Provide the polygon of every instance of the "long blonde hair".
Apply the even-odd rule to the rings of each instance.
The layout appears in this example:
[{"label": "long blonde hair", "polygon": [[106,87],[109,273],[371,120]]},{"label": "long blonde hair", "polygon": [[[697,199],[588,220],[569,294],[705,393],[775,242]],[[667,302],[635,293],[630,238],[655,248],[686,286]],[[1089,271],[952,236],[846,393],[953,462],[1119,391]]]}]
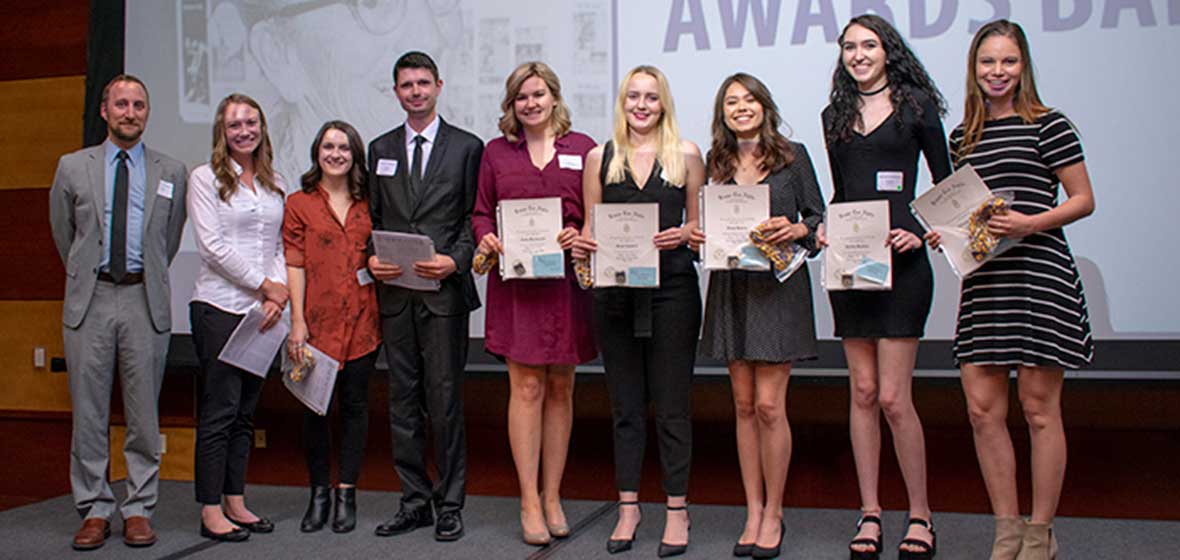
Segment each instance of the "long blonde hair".
[{"label": "long blonde hair", "polygon": [[1005,19],[989,22],[979,29],[972,40],[968,55],[965,104],[963,123],[963,139],[954,156],[957,161],[961,161],[973,152],[981,139],[984,123],[987,117],[987,104],[982,91],[977,82],[976,66],[979,48],[985,39],[997,35],[1010,38],[1017,44],[1023,65],[1019,83],[1016,89],[1013,103],[1015,111],[1025,123],[1032,123],[1050,110],[1041,100],[1036,87],[1033,67],[1028,40],[1020,25]]},{"label": "long blonde hair", "polygon": [[533,77],[540,78],[545,84],[554,101],[549,124],[557,138],[567,134],[571,128],[570,112],[561,95],[561,85],[557,75],[549,66],[542,62],[534,61],[521,64],[507,77],[505,84],[505,95],[501,103],[502,115],[499,121],[499,128],[509,142],[517,142],[523,127],[516,117],[514,107],[516,98],[519,94],[524,82]]},{"label": "long blonde hair", "polygon": [[253,153],[255,177],[269,190],[280,195],[286,194],[277,184],[272,163],[273,151],[269,136],[266,119],[260,105],[249,96],[239,93],[231,93],[222,100],[217,107],[214,123],[210,164],[218,181],[218,196],[224,202],[228,202],[238,184],[239,176],[234,170],[226,138],[225,112],[230,104],[245,104],[258,111],[260,122],[260,141]]},{"label": "long blonde hair", "polygon": [[680,135],[672,97],[667,79],[661,71],[651,65],[642,65],[636,67],[626,74],[620,85],[614,111],[613,141],[615,153],[607,168],[606,181],[612,183],[623,181],[630,161],[636,152],[630,141],[629,128],[624,108],[629,83],[636,74],[647,74],[655,79],[662,109],[662,113],[657,124],[656,144],[657,158],[663,168],[665,180],[671,185],[680,186],[685,184],[687,177],[687,169],[683,152],[680,143]]}]

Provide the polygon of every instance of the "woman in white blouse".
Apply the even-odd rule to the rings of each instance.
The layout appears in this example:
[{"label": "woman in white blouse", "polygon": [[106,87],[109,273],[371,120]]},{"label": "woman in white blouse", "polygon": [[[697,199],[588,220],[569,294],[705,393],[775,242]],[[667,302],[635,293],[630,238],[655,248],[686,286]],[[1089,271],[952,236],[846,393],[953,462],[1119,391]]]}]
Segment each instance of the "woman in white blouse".
[{"label": "woman in white blouse", "polygon": [[216,112],[210,162],[194,169],[190,176],[186,205],[195,230],[201,264],[190,308],[193,339],[201,369],[195,461],[195,494],[201,505],[201,535],[210,539],[235,542],[246,540],[251,532],[271,533],[274,524],[248,510],[244,498],[244,485],[250,447],[253,443],[253,417],[264,379],[218,360],[222,347],[247,311],[258,305],[265,316],[262,331],[271,328],[279,319],[289,297],[281,233],[286,187],[272,165],[272,150],[263,113],[256,101],[242,94],[231,94],[221,101]]}]

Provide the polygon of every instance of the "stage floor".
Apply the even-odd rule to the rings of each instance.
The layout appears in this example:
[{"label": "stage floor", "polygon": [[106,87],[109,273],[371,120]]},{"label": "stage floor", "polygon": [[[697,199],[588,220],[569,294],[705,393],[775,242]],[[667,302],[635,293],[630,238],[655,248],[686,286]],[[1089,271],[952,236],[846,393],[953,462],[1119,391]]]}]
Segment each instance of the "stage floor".
[{"label": "stage floor", "polygon": [[[396,512],[399,494],[395,492],[361,491],[358,495],[359,525],[354,533],[339,535],[327,530],[312,534],[299,533],[298,525],[307,499],[305,487],[250,485],[247,491],[252,508],[277,523],[273,534],[254,535],[245,543],[217,543],[199,537],[199,508],[193,500],[191,483],[163,481],[154,523],[160,541],[153,547],[134,550],[121,543],[121,522],[113,521],[113,537],[99,550],[82,553],[69,548],[73,532],[80,526],[68,495],[0,512],[0,558],[16,559],[77,557],[82,558],[180,559],[247,558],[433,558],[490,560],[517,559],[654,558],[662,530],[662,510],[659,503],[642,504],[646,519],[640,526],[634,550],[618,556],[607,555],[604,546],[615,520],[613,503],[570,499],[564,506],[573,530],[572,536],[540,549],[520,542],[518,499],[469,495],[464,514],[466,537],[454,543],[436,543],[429,528],[389,539],[373,536],[373,528]],[[1180,522],[1089,518],[1059,518],[1056,527],[1062,546],[1060,557],[1068,559],[1173,559],[1180,548]],[[790,508],[786,512],[787,532],[781,559],[847,559],[846,545],[857,517],[854,510]],[[691,546],[684,558],[727,558],[745,519],[742,507],[693,504],[690,508],[693,524]],[[988,556],[992,524],[986,515],[939,513],[936,518],[939,559],[980,559]],[[904,512],[890,511],[885,516],[886,558],[896,557],[894,550],[904,524]]]}]

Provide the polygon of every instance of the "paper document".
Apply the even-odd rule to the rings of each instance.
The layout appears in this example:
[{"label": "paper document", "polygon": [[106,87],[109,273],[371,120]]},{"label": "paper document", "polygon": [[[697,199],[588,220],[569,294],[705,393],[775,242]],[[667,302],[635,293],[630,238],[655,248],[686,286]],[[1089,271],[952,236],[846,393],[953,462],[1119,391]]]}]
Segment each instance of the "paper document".
[{"label": "paper document", "polygon": [[592,210],[592,232],[598,246],[591,259],[595,287],[634,287],[653,288],[659,286],[659,270],[660,254],[654,242],[654,236],[658,233],[659,209],[657,203],[633,203],[603,204],[595,204]]},{"label": "paper document", "polygon": [[850,290],[890,290],[892,283],[891,259],[893,250],[886,244],[890,229],[889,204],[887,200],[872,200],[870,201],[837,203],[829,204],[825,217],[826,231],[829,246],[824,252],[823,286],[827,291]]},{"label": "paper document", "polygon": [[425,235],[375,230],[371,233],[375,253],[378,259],[384,263],[398,265],[402,270],[402,274],[396,279],[383,281],[385,284],[420,291],[439,291],[440,281],[420,277],[412,270],[415,262],[428,261],[434,258],[435,250],[432,240]]},{"label": "paper document", "polygon": [[930,231],[937,231],[941,237],[941,247],[952,269],[960,279],[972,273],[985,263],[1018,243],[1020,239],[1008,238],[996,238],[986,233],[986,218],[977,215],[980,227],[973,244],[970,224],[973,213],[989,211],[983,207],[988,205],[995,197],[970,164],[961,168],[909,204],[911,210],[923,227]]},{"label": "paper document", "polygon": [[259,330],[266,316],[257,305],[249,310],[232,333],[220,352],[218,360],[240,368],[260,377],[265,378],[274,360],[277,351],[283,344],[290,330],[288,320],[284,317],[264,333]]},{"label": "paper document", "polygon": [[309,355],[305,355],[305,364],[300,368],[291,360],[287,352],[283,352],[282,365],[282,381],[285,387],[300,401],[311,410],[322,416],[326,415],[330,404],[339,368],[339,363],[313,346],[304,343]]},{"label": "paper document", "polygon": [[501,200],[497,206],[497,234],[505,250],[499,261],[499,270],[501,279],[564,278],[565,256],[557,238],[563,226],[561,198],[557,197],[543,198]]},{"label": "paper document", "polygon": [[701,253],[705,270],[743,269],[748,270],[769,270],[769,264],[749,239],[752,229],[769,218],[770,206],[769,186],[765,184],[753,185],[728,185],[710,184],[701,189],[701,224],[706,237]]}]

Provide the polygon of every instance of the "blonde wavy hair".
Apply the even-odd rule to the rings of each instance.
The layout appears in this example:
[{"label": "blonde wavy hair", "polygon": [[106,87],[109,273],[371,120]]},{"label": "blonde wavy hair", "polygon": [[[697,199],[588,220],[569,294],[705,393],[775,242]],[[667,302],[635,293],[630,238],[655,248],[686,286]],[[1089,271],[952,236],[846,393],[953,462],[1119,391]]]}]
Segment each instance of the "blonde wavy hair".
[{"label": "blonde wavy hair", "polygon": [[1030,124],[1051,110],[1042,102],[1037,90],[1028,41],[1024,32],[1020,25],[1005,19],[1001,19],[989,23],[980,28],[974,36],[969,50],[967,66],[965,108],[962,126],[964,130],[963,140],[954,156],[957,161],[961,161],[973,152],[980,140],[987,115],[987,104],[982,90],[978,84],[976,67],[979,50],[984,40],[993,36],[1003,36],[1012,39],[1019,49],[1022,65],[1022,70],[1013,100],[1014,110],[1026,124]]},{"label": "blonde wavy hair", "polygon": [[222,100],[217,107],[212,135],[212,151],[209,163],[219,183],[218,192],[219,198],[224,202],[228,202],[238,184],[239,176],[234,170],[226,138],[225,114],[230,104],[245,104],[258,111],[260,123],[260,141],[253,153],[255,177],[269,190],[282,196],[286,193],[277,185],[272,162],[273,158],[273,150],[269,137],[266,118],[259,104],[249,96],[239,93],[231,93]]},{"label": "blonde wavy hair", "polygon": [[676,120],[673,100],[668,82],[665,76],[659,69],[649,65],[640,65],[628,72],[620,84],[614,111],[613,141],[615,153],[607,168],[606,181],[611,184],[625,180],[625,175],[635,151],[630,139],[629,128],[624,108],[631,79],[638,74],[645,74],[655,79],[662,109],[662,113],[657,124],[656,142],[657,158],[663,168],[666,181],[673,186],[683,186],[687,178],[687,168],[683,152],[681,149],[679,128]]},{"label": "blonde wavy hair", "polygon": [[505,84],[505,95],[501,103],[502,114],[498,125],[507,140],[511,142],[518,142],[523,126],[516,117],[514,108],[516,99],[525,81],[534,77],[541,78],[554,99],[549,125],[558,138],[570,132],[571,126],[570,112],[562,97],[560,80],[552,68],[542,62],[534,61],[520,64],[507,78]]}]

